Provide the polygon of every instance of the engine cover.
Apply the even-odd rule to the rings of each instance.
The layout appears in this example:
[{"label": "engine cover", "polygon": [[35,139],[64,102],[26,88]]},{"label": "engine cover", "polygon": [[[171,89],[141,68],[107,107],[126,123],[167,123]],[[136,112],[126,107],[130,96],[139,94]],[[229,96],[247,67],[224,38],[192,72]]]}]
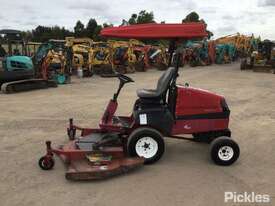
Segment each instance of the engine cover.
[{"label": "engine cover", "polygon": [[228,128],[229,119],[230,111],[223,96],[218,95],[205,90],[182,86],[178,86],[177,92],[176,109],[175,113],[176,119],[176,124],[174,125],[172,133],[175,134],[191,134],[201,132],[215,131],[224,130]]}]

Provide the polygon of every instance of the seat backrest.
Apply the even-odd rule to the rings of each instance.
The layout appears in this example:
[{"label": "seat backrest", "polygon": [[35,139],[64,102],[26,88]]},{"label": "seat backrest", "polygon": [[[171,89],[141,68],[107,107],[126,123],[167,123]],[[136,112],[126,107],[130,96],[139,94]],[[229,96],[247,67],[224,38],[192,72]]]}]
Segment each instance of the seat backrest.
[{"label": "seat backrest", "polygon": [[169,67],[161,76],[158,81],[156,91],[158,95],[158,96],[162,96],[162,98],[165,94],[170,84],[176,70],[174,67]]}]

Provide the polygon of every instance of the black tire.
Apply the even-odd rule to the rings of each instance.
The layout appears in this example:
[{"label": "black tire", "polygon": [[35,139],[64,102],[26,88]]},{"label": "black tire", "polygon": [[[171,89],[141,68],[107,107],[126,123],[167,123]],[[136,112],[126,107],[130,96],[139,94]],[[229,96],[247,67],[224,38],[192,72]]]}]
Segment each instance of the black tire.
[{"label": "black tire", "polygon": [[66,76],[65,84],[70,84],[71,82],[71,76],[69,75]]},{"label": "black tire", "polygon": [[92,77],[94,75],[93,70],[84,70],[83,72],[83,76],[86,77]]},{"label": "black tire", "polygon": [[38,163],[40,168],[43,170],[50,170],[54,167],[55,163],[53,158],[48,158],[47,162],[46,164],[46,159],[47,157],[44,156],[40,158]]},{"label": "black tire", "polygon": [[240,70],[246,70],[247,65],[247,61],[245,60],[241,60]]},{"label": "black tire", "polygon": [[[128,139],[127,145],[127,149],[129,156],[136,157],[134,156],[139,156],[137,153],[136,149],[136,145],[141,138],[147,137],[151,138],[156,141],[157,145],[157,149],[156,154],[149,158],[145,158],[145,164],[151,164],[157,162],[162,156],[165,150],[165,145],[162,134],[161,133],[154,129],[146,127],[142,127],[144,128],[139,128],[133,131],[130,135]],[[147,149],[145,148],[144,148],[145,150]]]},{"label": "black tire", "polygon": [[[228,137],[219,137],[212,142],[210,148],[211,159],[213,160],[215,164],[224,166],[228,166],[232,164],[238,159],[240,154],[240,150],[238,144],[232,139]],[[224,147],[230,148],[228,149],[231,150],[231,154],[230,156],[229,154],[230,152],[221,150]],[[225,156],[224,155],[224,159],[221,158],[222,154],[219,155],[219,152],[223,152]],[[233,151],[233,156],[232,154]]]}]

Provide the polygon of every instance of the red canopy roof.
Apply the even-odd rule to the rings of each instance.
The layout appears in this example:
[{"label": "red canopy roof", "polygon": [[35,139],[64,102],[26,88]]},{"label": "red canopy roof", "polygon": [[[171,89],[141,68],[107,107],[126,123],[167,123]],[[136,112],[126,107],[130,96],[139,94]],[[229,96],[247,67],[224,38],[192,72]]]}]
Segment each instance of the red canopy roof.
[{"label": "red canopy roof", "polygon": [[183,39],[198,38],[206,37],[207,35],[206,31],[205,24],[201,23],[195,23],[173,24],[161,24],[152,23],[148,24],[142,24],[126,26],[112,27],[108,27],[101,30],[101,35],[107,37],[125,38],[146,39],[170,39],[179,38]]}]

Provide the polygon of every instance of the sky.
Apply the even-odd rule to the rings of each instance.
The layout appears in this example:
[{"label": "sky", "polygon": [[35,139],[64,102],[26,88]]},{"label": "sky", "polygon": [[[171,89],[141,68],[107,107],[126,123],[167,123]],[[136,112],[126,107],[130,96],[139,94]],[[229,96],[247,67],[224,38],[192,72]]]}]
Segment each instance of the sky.
[{"label": "sky", "polygon": [[0,29],[9,29],[30,30],[39,25],[50,26],[60,25],[72,31],[77,20],[81,20],[85,25],[90,18],[95,18],[101,24],[105,22],[120,25],[123,19],[129,19],[132,13],[137,13],[141,10],[153,11],[155,18],[157,22],[165,21],[167,23],[180,23],[183,18],[190,12],[195,11],[205,20],[208,25],[208,29],[214,33],[214,38],[239,32],[244,34],[260,36],[264,39],[266,38],[275,40],[275,0],[136,0],[132,1],[122,0],[103,1],[87,0],[4,0],[0,0]]}]

